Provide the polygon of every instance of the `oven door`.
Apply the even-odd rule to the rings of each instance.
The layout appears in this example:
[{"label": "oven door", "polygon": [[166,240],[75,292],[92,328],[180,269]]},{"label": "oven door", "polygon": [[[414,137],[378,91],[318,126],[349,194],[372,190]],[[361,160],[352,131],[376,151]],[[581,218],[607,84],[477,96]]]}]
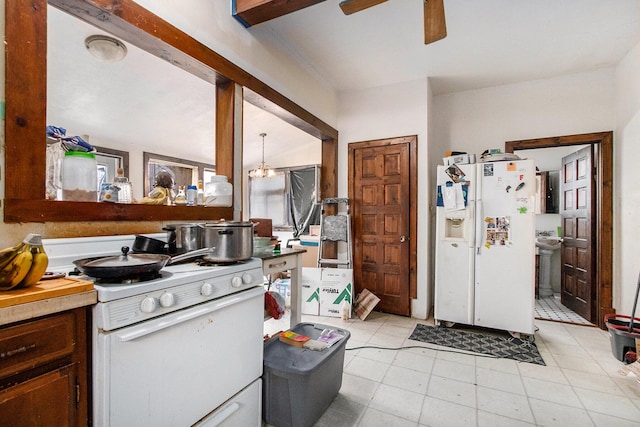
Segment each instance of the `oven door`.
[{"label": "oven door", "polygon": [[187,426],[196,423],[262,375],[264,289],[257,287],[111,332],[98,332],[94,337],[93,360],[94,426]]}]

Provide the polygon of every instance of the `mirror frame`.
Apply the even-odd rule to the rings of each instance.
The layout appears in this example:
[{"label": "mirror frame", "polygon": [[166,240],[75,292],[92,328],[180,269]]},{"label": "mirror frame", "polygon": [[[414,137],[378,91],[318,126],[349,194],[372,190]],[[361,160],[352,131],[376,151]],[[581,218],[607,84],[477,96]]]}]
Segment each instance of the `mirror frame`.
[{"label": "mirror frame", "polygon": [[220,174],[228,176],[236,194],[242,191],[241,164],[234,163],[234,159],[242,157],[241,142],[242,98],[322,140],[322,197],[335,197],[337,193],[337,131],[279,93],[204,45],[137,4],[131,0],[32,0],[28,2],[16,1],[5,1],[5,23],[6,81],[4,223],[82,221],[139,221],[194,220],[212,218],[232,218],[238,208],[131,205],[86,202],[50,201],[45,199],[46,146],[34,142],[45,140],[47,81],[46,75],[47,23],[47,3],[141,48],[216,85],[216,163]]}]

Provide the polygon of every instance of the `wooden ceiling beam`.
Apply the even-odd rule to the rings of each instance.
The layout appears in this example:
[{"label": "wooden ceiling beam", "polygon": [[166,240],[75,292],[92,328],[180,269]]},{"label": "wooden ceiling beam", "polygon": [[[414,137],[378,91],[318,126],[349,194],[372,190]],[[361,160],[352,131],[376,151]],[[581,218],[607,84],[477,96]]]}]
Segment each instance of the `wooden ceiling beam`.
[{"label": "wooden ceiling beam", "polygon": [[388,0],[345,0],[341,1],[339,5],[345,15],[349,15],[366,9],[385,2]]},{"label": "wooden ceiling beam", "polygon": [[298,0],[294,1],[286,0],[232,0],[232,15],[247,28],[285,15],[319,3],[325,0]]}]

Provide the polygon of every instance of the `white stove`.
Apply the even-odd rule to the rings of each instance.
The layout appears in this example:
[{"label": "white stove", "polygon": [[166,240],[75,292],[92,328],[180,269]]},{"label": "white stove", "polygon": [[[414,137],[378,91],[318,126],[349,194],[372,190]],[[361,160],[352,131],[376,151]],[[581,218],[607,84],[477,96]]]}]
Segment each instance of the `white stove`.
[{"label": "white stove", "polygon": [[161,270],[159,278],[130,284],[95,283],[93,287],[97,290],[99,303],[94,311],[94,323],[100,329],[109,331],[132,324],[236,293],[260,286],[263,280],[261,262],[257,259],[251,259],[240,263],[224,266],[200,266],[194,263],[181,264],[167,266]]},{"label": "white stove", "polygon": [[[233,264],[209,266],[188,262],[165,266],[156,279],[131,283],[95,283],[99,301],[92,309],[93,411],[93,426],[134,425],[138,426],[215,425],[261,425],[261,393],[263,316],[264,298],[262,263],[259,259],[251,259]],[[135,235],[63,239],[45,239],[43,243],[50,260],[50,271],[67,272],[74,270],[73,260],[91,257],[118,255],[122,246],[132,246]],[[162,233],[148,237],[163,238]]]}]

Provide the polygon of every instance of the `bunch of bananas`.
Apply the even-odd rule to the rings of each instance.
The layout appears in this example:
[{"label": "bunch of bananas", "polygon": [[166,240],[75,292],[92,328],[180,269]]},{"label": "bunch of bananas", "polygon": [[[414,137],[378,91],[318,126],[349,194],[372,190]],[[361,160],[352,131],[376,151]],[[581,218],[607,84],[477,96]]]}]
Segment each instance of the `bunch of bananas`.
[{"label": "bunch of bananas", "polygon": [[48,265],[48,258],[43,248],[41,236],[38,234],[29,234],[22,242],[15,246],[0,250],[0,290],[9,290],[19,286],[24,287],[32,286],[41,279],[45,272]]}]

